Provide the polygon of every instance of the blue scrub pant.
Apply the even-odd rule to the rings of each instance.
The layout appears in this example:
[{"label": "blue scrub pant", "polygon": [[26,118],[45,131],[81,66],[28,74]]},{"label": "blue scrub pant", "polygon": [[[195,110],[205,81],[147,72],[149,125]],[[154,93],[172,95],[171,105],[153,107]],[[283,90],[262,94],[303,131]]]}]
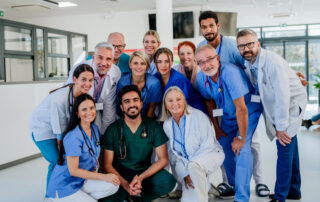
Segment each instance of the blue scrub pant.
[{"label": "blue scrub pant", "polygon": [[[260,112],[251,114],[248,118],[248,126],[246,140],[245,145],[241,148],[239,156],[233,153],[231,145],[232,141],[233,143],[233,138],[238,135],[238,128],[230,133],[227,133],[228,137],[221,136],[219,141],[223,148],[225,155],[224,165],[226,172],[229,184],[234,187],[235,193],[235,201],[240,202],[249,202],[250,194],[250,183],[252,175],[253,159],[252,161],[251,147],[252,137],[255,131],[260,117]],[[231,128],[238,124],[234,120],[234,124],[229,126]]]},{"label": "blue scrub pant", "polygon": [[301,180],[299,163],[298,141],[296,136],[291,138],[291,143],[284,146],[281,145],[277,139],[276,143],[278,152],[277,153],[278,157],[277,161],[276,176],[275,193],[274,198],[278,199],[281,202],[285,202],[287,195],[301,196]]},{"label": "blue scrub pant", "polygon": [[36,145],[39,149],[43,156],[49,163],[47,176],[46,191],[47,193],[48,182],[49,184],[50,177],[54,168],[57,163],[59,156],[59,152],[57,144],[57,139],[51,139],[40,141],[36,141],[34,138],[33,134],[32,133],[32,137]]}]

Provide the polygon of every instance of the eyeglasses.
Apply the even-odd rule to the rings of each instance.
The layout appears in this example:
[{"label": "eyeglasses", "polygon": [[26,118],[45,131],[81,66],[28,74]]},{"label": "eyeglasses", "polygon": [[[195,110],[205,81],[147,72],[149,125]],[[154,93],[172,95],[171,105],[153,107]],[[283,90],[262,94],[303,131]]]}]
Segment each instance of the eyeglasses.
[{"label": "eyeglasses", "polygon": [[243,51],[245,48],[246,46],[248,49],[252,49],[254,46],[254,44],[258,41],[253,41],[255,42],[251,42],[244,44],[240,44],[237,46],[239,50]]},{"label": "eyeglasses", "polygon": [[204,61],[199,61],[197,64],[201,67],[205,66],[206,64],[212,62],[218,55],[217,53],[215,56],[211,57]]},{"label": "eyeglasses", "polygon": [[111,45],[115,48],[113,49],[117,49],[121,50],[126,46],[124,45]]}]

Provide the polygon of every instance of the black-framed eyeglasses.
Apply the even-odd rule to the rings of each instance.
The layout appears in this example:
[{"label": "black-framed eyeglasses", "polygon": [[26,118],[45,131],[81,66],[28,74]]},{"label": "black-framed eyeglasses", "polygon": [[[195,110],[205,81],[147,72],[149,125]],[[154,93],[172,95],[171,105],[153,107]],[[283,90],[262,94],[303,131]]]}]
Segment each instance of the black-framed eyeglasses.
[{"label": "black-framed eyeglasses", "polygon": [[121,50],[125,47],[124,43],[123,45],[111,45],[115,48],[113,49],[117,49]]},{"label": "black-framed eyeglasses", "polygon": [[240,44],[237,46],[239,50],[243,51],[245,48],[246,46],[248,49],[252,49],[254,46],[254,44],[258,41],[252,41],[254,42],[250,42],[245,44]]},{"label": "black-framed eyeglasses", "polygon": [[205,66],[206,64],[212,62],[218,55],[217,53],[215,56],[211,57],[204,61],[199,61],[197,64],[201,67]]}]

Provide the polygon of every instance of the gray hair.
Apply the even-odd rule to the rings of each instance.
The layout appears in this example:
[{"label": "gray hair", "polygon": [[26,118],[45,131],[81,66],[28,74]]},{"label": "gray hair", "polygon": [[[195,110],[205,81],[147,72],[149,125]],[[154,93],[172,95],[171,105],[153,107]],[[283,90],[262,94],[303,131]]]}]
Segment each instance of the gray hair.
[{"label": "gray hair", "polygon": [[244,29],[240,31],[239,31],[236,38],[237,39],[244,36],[250,35],[253,36],[258,42],[258,37],[256,33],[256,32],[251,29]]},{"label": "gray hair", "polygon": [[207,44],[203,45],[196,49],[195,54],[196,55],[200,52],[206,49],[210,49],[211,50],[215,53],[216,53],[216,49],[212,46],[210,44]]},{"label": "gray hair", "polygon": [[111,44],[107,42],[102,42],[98,43],[95,47],[95,54],[97,53],[100,48],[102,48],[107,49],[112,51],[112,55],[114,56],[114,49],[112,45],[113,44]]},{"label": "gray hair", "polygon": [[187,109],[188,105],[184,94],[182,90],[178,87],[177,86],[173,86],[169,88],[165,91],[162,102],[162,109],[160,119],[160,121],[164,121],[163,122],[170,118],[171,114],[167,108],[166,108],[165,104],[165,100],[167,96],[171,91],[175,91],[179,92],[183,95],[183,99],[184,99],[186,105],[184,110],[184,114],[189,114],[189,111]]}]

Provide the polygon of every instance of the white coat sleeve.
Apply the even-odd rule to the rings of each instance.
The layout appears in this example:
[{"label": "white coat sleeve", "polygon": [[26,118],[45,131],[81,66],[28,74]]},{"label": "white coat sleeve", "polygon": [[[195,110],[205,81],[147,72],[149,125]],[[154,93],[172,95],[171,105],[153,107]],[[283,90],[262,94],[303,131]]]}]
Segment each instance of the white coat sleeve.
[{"label": "white coat sleeve", "polygon": [[289,73],[287,72],[288,68],[290,68],[287,62],[283,59],[279,57],[276,59],[277,58],[272,58],[272,59],[267,67],[268,75],[271,81],[270,82],[272,86],[274,94],[275,104],[274,114],[276,130],[279,131],[286,131],[289,125],[289,116],[290,98]]},{"label": "white coat sleeve", "polygon": [[50,107],[50,123],[54,134],[59,135],[63,133],[66,127],[68,121],[67,118],[66,112],[67,106],[65,106],[65,103],[61,101],[59,95],[54,95],[56,96],[52,96]]},{"label": "white coat sleeve", "polygon": [[[174,176],[176,177],[177,181],[182,182],[187,175],[189,174],[186,168],[186,165],[181,158],[177,157],[175,153],[172,150],[171,141],[169,141],[168,152],[170,163],[171,168],[172,166]],[[166,121],[163,126],[163,128],[169,139],[173,136],[172,135],[169,129],[169,128],[171,124],[168,124],[168,121]]]}]

